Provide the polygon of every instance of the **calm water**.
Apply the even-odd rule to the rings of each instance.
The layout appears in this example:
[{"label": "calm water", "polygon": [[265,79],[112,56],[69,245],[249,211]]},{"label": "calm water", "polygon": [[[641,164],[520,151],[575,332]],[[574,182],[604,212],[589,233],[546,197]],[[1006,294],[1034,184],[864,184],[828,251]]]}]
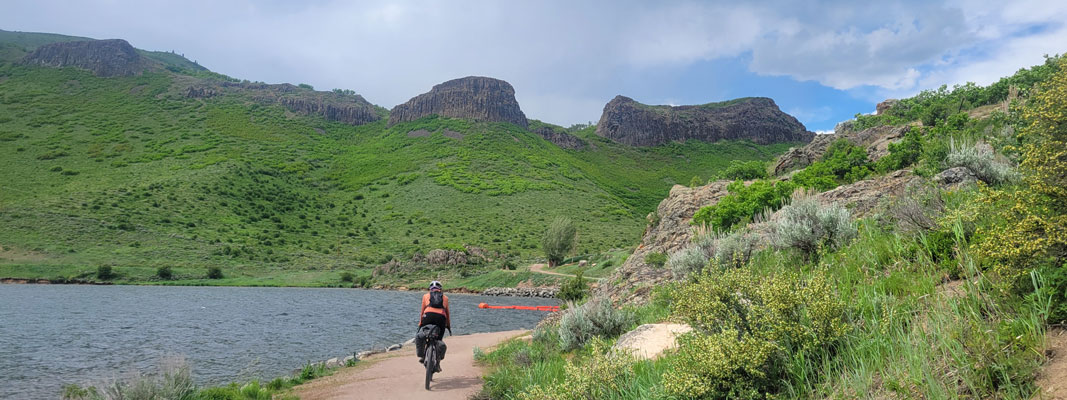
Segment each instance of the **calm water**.
[{"label": "calm water", "polygon": [[[134,373],[155,371],[162,360],[176,355],[186,358],[199,384],[219,384],[241,379],[286,376],[306,362],[346,356],[358,351],[405,341],[415,333],[421,293],[346,289],[158,287],[54,285],[0,285],[0,398],[58,398],[64,383],[95,384]],[[477,303],[539,305],[556,304],[555,300],[449,294],[456,335],[533,327],[544,313],[530,311],[477,309]]]}]

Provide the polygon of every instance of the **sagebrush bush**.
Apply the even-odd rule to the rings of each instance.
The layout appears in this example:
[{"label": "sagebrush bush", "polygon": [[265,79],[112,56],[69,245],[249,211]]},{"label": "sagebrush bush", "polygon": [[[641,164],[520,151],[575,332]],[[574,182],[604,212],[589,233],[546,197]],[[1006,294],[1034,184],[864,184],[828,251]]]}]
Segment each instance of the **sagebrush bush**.
[{"label": "sagebrush bush", "polygon": [[851,213],[845,208],[837,204],[823,205],[812,195],[798,191],[790,205],[782,209],[780,218],[773,221],[772,230],[775,245],[782,248],[794,248],[800,250],[808,259],[814,255],[824,246],[832,250],[839,248],[847,243],[857,235],[857,229],[852,219]]},{"label": "sagebrush bush", "polygon": [[709,261],[709,257],[702,248],[694,245],[674,253],[669,257],[666,265],[670,268],[672,275],[675,279],[683,279],[691,274],[702,271]]},{"label": "sagebrush bush", "polygon": [[715,273],[703,273],[693,282],[679,288],[671,305],[672,314],[681,318],[694,327],[696,331],[681,337],[679,351],[671,366],[663,376],[663,384],[668,394],[685,398],[761,398],[780,392],[789,362],[797,354],[806,354],[815,359],[846,333],[845,307],[830,280],[823,273],[806,278],[791,272],[780,272],[766,277],[747,268],[734,268]]},{"label": "sagebrush bush", "polygon": [[715,245],[713,257],[720,267],[739,267],[747,263],[755,251],[759,248],[761,241],[760,236],[752,232],[745,230],[731,232],[718,238]]},{"label": "sagebrush bush", "polygon": [[560,346],[565,350],[578,348],[594,337],[601,336],[614,336],[619,334],[633,323],[633,317],[628,311],[616,309],[612,306],[610,299],[600,298],[594,298],[580,306],[568,302],[568,308],[561,317],[558,330]]},{"label": "sagebrush bush", "polygon": [[197,399],[197,389],[192,378],[189,366],[182,360],[173,360],[163,363],[160,375],[139,376],[133,379],[112,381],[101,389],[90,387],[82,389],[70,385],[64,389],[64,398],[74,400],[154,400],[158,399],[177,400],[190,400]]},{"label": "sagebrush bush", "polygon": [[975,174],[977,178],[988,184],[998,184],[1008,182],[1016,179],[1018,175],[1013,166],[1005,162],[998,161],[995,156],[992,147],[986,144],[959,142],[952,140],[950,144],[949,152],[944,160],[947,168],[964,167]]}]

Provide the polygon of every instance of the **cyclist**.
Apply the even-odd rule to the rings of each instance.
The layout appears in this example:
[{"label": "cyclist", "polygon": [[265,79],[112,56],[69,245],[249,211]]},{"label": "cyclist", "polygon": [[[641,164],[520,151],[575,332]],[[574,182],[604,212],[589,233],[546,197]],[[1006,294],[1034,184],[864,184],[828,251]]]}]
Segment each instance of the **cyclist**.
[{"label": "cyclist", "polygon": [[[439,360],[443,360],[447,348],[442,340],[443,334],[446,329],[451,333],[450,326],[450,314],[448,297],[443,294],[441,282],[435,280],[430,283],[428,293],[424,294],[421,306],[419,328],[415,342],[420,365],[424,362],[425,346],[424,340],[432,334],[437,337]],[[439,363],[435,372],[441,372]]]}]

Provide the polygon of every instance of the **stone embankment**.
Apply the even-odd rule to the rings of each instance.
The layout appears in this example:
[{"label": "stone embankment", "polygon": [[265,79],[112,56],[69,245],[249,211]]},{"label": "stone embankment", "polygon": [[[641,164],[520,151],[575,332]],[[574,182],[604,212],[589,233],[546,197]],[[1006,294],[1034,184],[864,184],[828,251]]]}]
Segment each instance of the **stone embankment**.
[{"label": "stone embankment", "polygon": [[498,287],[485,289],[481,294],[488,296],[502,296],[525,297],[531,297],[552,298],[556,297],[559,288],[500,288]]},{"label": "stone embankment", "polygon": [[[310,363],[314,366],[321,365],[328,369],[332,369],[347,366],[357,361],[365,360],[374,355],[384,353],[397,351],[403,348],[414,345],[414,337],[405,342],[379,348],[357,352],[344,357],[334,357],[324,361]],[[302,369],[298,369],[293,372],[294,375],[299,375]]]}]

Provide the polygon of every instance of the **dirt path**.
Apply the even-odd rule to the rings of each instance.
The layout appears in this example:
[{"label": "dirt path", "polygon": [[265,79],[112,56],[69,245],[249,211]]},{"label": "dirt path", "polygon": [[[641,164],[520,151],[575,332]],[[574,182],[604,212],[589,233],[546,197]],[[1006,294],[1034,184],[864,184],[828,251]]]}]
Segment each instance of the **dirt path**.
[{"label": "dirt path", "polygon": [[524,330],[510,331],[445,337],[447,348],[446,358],[441,363],[442,372],[434,376],[429,398],[423,386],[425,371],[414,355],[414,345],[398,351],[380,354],[361,362],[354,367],[343,369],[328,377],[318,379],[295,388],[293,393],[303,400],[334,399],[399,399],[432,398],[436,400],[464,400],[479,391],[482,385],[482,370],[474,365],[473,348],[478,347],[484,349],[494,346],[507,339],[525,334]]},{"label": "dirt path", "polygon": [[1047,344],[1046,353],[1048,359],[1046,363],[1041,369],[1035,382],[1040,391],[1033,396],[1034,399],[1067,399],[1067,330],[1059,328],[1050,328],[1046,335]]},{"label": "dirt path", "polygon": [[[551,271],[545,271],[544,268],[546,268],[546,264],[540,263],[536,264],[532,264],[529,268],[531,272],[539,273],[543,274],[559,276],[574,278],[575,275]],[[604,278],[594,277],[584,277],[584,279],[601,280]]]}]

